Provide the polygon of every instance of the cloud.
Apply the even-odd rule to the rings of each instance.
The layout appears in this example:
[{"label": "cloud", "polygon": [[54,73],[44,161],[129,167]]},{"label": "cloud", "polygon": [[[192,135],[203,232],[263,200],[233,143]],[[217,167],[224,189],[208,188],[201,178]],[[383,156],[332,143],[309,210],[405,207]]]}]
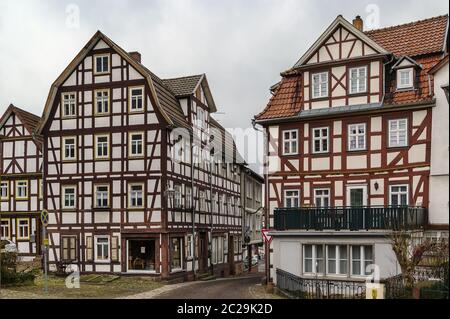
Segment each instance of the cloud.
[{"label": "cloud", "polygon": [[[339,13],[350,20],[358,14],[367,16],[366,7],[374,3],[380,10],[380,26],[388,26],[447,13],[449,6],[446,0],[365,1],[305,0],[240,0],[218,1],[212,0],[94,1],[42,1],[0,1],[0,113],[12,102],[36,114],[41,114],[51,84],[95,32],[100,29],[127,51],[141,51],[144,64],[162,78],[192,74],[206,73],[220,113],[215,117],[226,127],[248,127],[252,117],[264,108],[270,95],[268,88],[279,80],[279,73],[293,65]],[[72,4],[79,8],[79,28],[73,28],[65,22],[68,18],[67,7]]]}]

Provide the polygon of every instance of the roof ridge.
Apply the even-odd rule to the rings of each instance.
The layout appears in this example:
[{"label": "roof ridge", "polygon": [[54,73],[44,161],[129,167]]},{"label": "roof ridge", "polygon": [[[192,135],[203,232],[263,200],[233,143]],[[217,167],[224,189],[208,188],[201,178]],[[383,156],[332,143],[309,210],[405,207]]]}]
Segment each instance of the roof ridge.
[{"label": "roof ridge", "polygon": [[12,104],[11,105],[13,109],[23,113],[25,113],[25,115],[29,115],[37,119],[38,120],[40,120],[41,117],[35,114],[23,109],[23,108],[15,106],[16,105]]},{"label": "roof ridge", "polygon": [[432,20],[436,20],[444,18],[444,17],[448,19],[449,15],[447,14],[443,14],[445,15],[436,16],[423,19],[405,23],[391,26],[381,28],[365,31],[363,32],[366,34],[368,34],[376,32],[389,30],[397,28],[402,27],[413,25],[419,23],[427,22]]},{"label": "roof ridge", "polygon": [[200,74],[198,74],[185,76],[170,78],[168,78],[160,79],[164,81],[175,80],[184,79],[189,78],[200,77],[204,75],[204,73]]}]

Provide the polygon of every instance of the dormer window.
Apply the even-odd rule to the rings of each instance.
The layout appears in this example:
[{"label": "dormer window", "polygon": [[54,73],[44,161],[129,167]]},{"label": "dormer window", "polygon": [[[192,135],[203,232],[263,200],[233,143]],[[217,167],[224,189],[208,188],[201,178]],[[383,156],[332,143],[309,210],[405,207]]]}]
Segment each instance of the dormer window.
[{"label": "dormer window", "polygon": [[413,81],[413,76],[414,72],[413,68],[406,68],[408,69],[403,69],[397,70],[397,89],[402,90],[412,89],[414,88]]}]

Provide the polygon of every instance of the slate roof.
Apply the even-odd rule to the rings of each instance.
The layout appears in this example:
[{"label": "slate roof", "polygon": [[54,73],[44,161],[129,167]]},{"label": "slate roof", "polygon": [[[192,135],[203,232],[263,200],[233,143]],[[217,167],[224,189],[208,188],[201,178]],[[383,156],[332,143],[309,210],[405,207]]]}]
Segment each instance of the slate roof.
[{"label": "slate roof", "polygon": [[202,73],[201,75],[197,75],[175,78],[167,79],[163,79],[162,82],[178,97],[182,97],[187,96],[193,94],[198,85],[200,81],[204,76]]},{"label": "slate roof", "polygon": [[[235,142],[231,134],[218,122],[214,118],[210,117],[210,125],[212,129],[216,129],[220,131],[222,135],[220,139],[216,137],[212,142],[212,147],[215,147],[215,152],[216,160],[220,159],[221,160],[225,160],[226,163],[244,164],[245,161],[237,149]],[[222,154],[219,154],[217,150],[222,149]],[[222,145],[218,145],[220,141]]]}]

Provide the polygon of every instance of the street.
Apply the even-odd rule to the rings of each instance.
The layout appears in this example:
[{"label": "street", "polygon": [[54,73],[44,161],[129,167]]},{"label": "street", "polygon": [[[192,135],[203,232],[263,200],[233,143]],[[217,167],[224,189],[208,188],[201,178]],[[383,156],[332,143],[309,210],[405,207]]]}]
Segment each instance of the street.
[{"label": "street", "polygon": [[185,286],[159,295],[154,298],[158,299],[252,299],[261,298],[261,294],[264,294],[264,289],[261,285],[261,281],[262,275],[258,274],[250,275],[239,278],[220,279],[211,281],[201,282],[198,283],[193,286]]}]

